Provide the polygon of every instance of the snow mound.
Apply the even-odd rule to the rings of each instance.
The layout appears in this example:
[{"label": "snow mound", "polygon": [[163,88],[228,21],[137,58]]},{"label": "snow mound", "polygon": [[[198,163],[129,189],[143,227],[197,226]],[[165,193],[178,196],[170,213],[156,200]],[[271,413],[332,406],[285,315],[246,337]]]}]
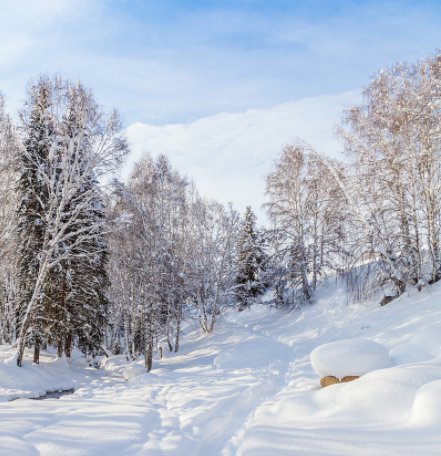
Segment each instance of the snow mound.
[{"label": "snow mound", "polygon": [[42,354],[42,359],[40,365],[32,364],[26,358],[22,367],[18,367],[14,362],[13,358],[9,358],[5,360],[0,360],[0,402],[8,401],[20,398],[34,398],[42,396],[49,392],[73,389],[78,378],[72,370],[65,358],[49,358],[46,354]]},{"label": "snow mound", "polygon": [[134,363],[129,365],[122,369],[122,374],[125,380],[130,380],[135,377],[146,373],[146,369],[143,365],[136,363]]},{"label": "snow mound", "polygon": [[441,351],[441,332],[438,327],[426,327],[423,329],[418,331],[411,337],[409,341],[395,346],[390,350],[389,354],[395,365],[396,364],[401,364],[425,361],[431,360],[439,355]]},{"label": "snow mound", "polygon": [[137,362],[129,362],[125,355],[116,355],[103,359],[101,362],[100,367],[108,373],[111,373],[115,375],[122,376],[126,380],[130,380],[139,375],[146,373],[145,367],[141,364]]},{"label": "snow mound", "polygon": [[409,420],[409,424],[416,427],[430,427],[434,426],[439,427],[441,420],[441,380],[436,380],[421,387],[416,393],[410,415]]},{"label": "snow mound", "polygon": [[333,376],[340,378],[347,376],[361,376],[373,370],[391,367],[391,362],[387,349],[382,345],[370,340],[361,339],[345,339],[325,344],[318,347],[313,350],[310,355],[311,363],[314,370],[320,377]]},{"label": "snow mound", "polygon": [[126,368],[128,363],[127,359],[125,355],[116,355],[105,358],[101,361],[100,368],[110,373],[114,373],[122,375],[122,371]]},{"label": "snow mound", "polygon": [[441,368],[437,366],[421,366],[417,364],[409,367],[396,367],[375,370],[365,375],[357,381],[341,385],[341,388],[334,389],[334,397],[330,397],[329,407],[336,407],[338,414],[349,416],[361,415],[374,421],[380,420],[384,422],[388,420],[393,421],[399,419],[399,417],[408,415],[414,401],[415,394],[425,385],[441,377]]}]

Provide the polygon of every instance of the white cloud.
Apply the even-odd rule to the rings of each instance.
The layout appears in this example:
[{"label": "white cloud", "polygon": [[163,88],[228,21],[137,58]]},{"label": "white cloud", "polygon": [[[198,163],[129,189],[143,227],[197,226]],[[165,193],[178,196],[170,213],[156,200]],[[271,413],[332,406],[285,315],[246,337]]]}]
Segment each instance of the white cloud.
[{"label": "white cloud", "polygon": [[260,207],[264,201],[264,175],[269,172],[283,145],[297,138],[302,138],[319,151],[334,157],[338,156],[341,146],[334,133],[334,127],[339,121],[344,107],[359,102],[360,98],[359,92],[352,91],[334,95],[317,97],[278,105],[269,109],[255,109],[240,113],[223,113],[203,118],[192,123],[157,126],[141,123],[134,123],[126,129],[133,151],[123,172],[126,177],[134,163],[148,152],[154,156],[160,153],[167,155],[179,170],[194,179],[203,196],[217,199],[225,203],[230,201],[242,212],[247,205],[252,205],[256,212],[262,215]]}]

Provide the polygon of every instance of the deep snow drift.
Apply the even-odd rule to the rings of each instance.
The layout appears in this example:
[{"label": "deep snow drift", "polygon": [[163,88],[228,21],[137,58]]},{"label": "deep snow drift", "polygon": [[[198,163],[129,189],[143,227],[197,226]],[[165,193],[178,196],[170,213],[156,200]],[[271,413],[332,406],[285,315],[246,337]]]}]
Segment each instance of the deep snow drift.
[{"label": "deep snow drift", "polygon": [[362,338],[356,338],[354,339],[344,339],[324,344],[316,348],[312,351],[310,356],[313,369],[320,377],[333,376],[340,379],[346,376],[360,376],[368,373],[374,370],[390,367],[391,361],[386,347],[376,342]]},{"label": "deep snow drift", "polygon": [[[162,454],[185,455],[370,455],[440,455],[441,448],[441,283],[418,292],[413,291],[382,308],[376,304],[348,305],[343,290],[330,280],[320,291],[315,304],[297,312],[274,311],[261,305],[240,313],[233,312],[223,315],[213,336],[204,336],[189,324],[185,329],[181,351],[155,362],[153,371],[146,375],[137,363],[127,366],[123,356],[104,361],[102,370],[63,366],[64,361],[47,358],[41,366],[31,366],[29,360],[21,371],[7,363],[0,364],[0,400],[16,397],[21,390],[26,397],[43,393],[42,386],[47,381],[47,390],[75,386],[75,394],[39,401],[23,399],[0,403],[0,455],[158,455]],[[374,363],[360,379],[319,389],[319,376],[312,367],[310,353],[322,344],[354,338],[375,342],[385,347],[388,362],[382,366]],[[341,358],[344,369],[360,364],[360,360],[347,361],[352,355],[350,350],[342,354],[340,341],[328,355],[319,354],[319,364]],[[357,351],[378,362],[380,354],[369,349],[369,342],[362,342]]]}]

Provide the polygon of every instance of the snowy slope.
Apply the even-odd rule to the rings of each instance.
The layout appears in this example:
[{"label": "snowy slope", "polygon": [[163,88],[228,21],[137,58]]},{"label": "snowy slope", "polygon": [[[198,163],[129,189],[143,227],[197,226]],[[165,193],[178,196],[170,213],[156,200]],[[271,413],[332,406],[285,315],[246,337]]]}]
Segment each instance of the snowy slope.
[{"label": "snowy slope", "polygon": [[[222,455],[440,455],[441,448],[441,285],[437,284],[420,292],[414,291],[382,308],[375,305],[347,305],[343,290],[331,282],[321,292],[316,304],[298,312],[277,311],[258,306],[249,311],[224,315],[214,335],[207,337],[187,326],[181,352],[156,361],[153,373],[131,377],[140,371],[139,367],[121,368],[121,358],[106,363],[106,371],[85,371],[76,393],[61,398],[38,401],[23,399],[0,404],[0,455],[20,454],[27,455]],[[387,347],[393,367],[373,371],[351,383],[333,385],[320,391],[318,376],[311,367],[310,352],[319,345],[333,341],[360,337],[375,341]],[[80,376],[76,367],[73,374]]]}]

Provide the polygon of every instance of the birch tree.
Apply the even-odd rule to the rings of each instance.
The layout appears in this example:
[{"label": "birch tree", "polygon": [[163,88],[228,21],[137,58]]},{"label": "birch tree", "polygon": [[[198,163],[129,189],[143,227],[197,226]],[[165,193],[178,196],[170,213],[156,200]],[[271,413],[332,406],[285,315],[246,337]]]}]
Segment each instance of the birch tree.
[{"label": "birch tree", "polygon": [[[433,282],[440,279],[439,237],[440,204],[438,196],[441,182],[440,163],[441,114],[439,109],[441,90],[441,57],[434,55],[414,65],[400,63],[381,71],[371,82],[364,92],[364,104],[346,109],[343,127],[340,132],[351,160],[354,177],[354,191],[364,219],[364,252],[377,262],[381,271],[378,285],[393,289],[389,292],[394,296],[400,295],[408,284],[416,285],[426,281]],[[430,277],[424,277],[424,263],[430,264]]]},{"label": "birch tree", "polygon": [[300,142],[284,147],[274,169],[267,177],[267,195],[268,201],[265,205],[269,218],[274,223],[270,232],[274,250],[273,269],[278,271],[274,277],[279,298],[283,300],[283,294],[287,295],[286,299],[292,303],[305,301],[310,302],[321,276],[339,268],[345,253],[342,247],[345,240],[345,231],[343,227],[346,212],[345,207],[346,201],[342,187],[342,167],[336,162],[320,157],[307,143]]},{"label": "birch tree", "polygon": [[[182,306],[185,299],[185,260],[183,256],[186,219],[186,180],[175,171],[163,155],[154,160],[148,156],[136,165],[127,185],[119,184],[116,208],[124,230],[117,230],[110,236],[112,249],[111,270],[113,300],[119,310],[115,310],[115,318],[123,319],[119,323],[115,321],[115,329],[119,324],[124,327],[124,343],[131,358],[136,358],[141,352],[144,356],[146,370],[151,371],[155,341],[165,340],[171,351],[173,347],[171,339],[174,332],[174,350],[179,349],[179,334],[182,315]],[[113,339],[118,338],[117,329]]]},{"label": "birch tree", "polygon": [[15,304],[17,294],[15,277],[17,273],[16,266],[16,248],[17,244],[16,229],[16,206],[17,202],[14,189],[16,177],[15,161],[19,148],[19,141],[18,134],[9,116],[5,112],[3,99],[0,93],[0,339],[1,343],[12,343],[15,339],[17,328],[17,308]]},{"label": "birch tree", "polygon": [[209,334],[213,333],[218,315],[221,307],[234,297],[235,279],[237,275],[237,247],[240,234],[241,222],[239,214],[230,206],[226,208],[221,204],[215,201],[205,201],[195,194],[190,209],[190,232],[189,245],[191,254],[188,258],[188,263],[191,286],[191,298],[197,310],[199,322],[203,332]]}]

